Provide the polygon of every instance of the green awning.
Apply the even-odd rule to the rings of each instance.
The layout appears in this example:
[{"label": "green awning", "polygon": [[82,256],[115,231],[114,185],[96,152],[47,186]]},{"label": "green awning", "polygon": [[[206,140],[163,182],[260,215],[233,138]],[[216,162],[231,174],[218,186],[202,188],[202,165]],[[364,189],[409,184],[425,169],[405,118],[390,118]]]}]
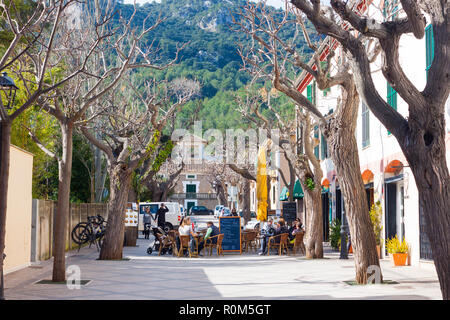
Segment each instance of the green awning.
[{"label": "green awning", "polygon": [[294,187],[293,194],[293,198],[295,199],[299,199],[304,197],[304,193],[300,182],[299,180],[296,180]]},{"label": "green awning", "polygon": [[282,190],[280,196],[280,201],[284,201],[288,200],[289,194],[289,190],[285,185]]}]

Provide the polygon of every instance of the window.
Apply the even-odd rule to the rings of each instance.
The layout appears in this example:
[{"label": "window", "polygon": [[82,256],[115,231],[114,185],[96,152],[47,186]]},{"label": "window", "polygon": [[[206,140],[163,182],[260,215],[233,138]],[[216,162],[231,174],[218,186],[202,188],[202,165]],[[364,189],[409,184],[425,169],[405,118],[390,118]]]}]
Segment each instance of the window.
[{"label": "window", "polygon": [[[318,141],[319,137],[319,130],[318,126],[315,126],[314,129],[314,144]],[[314,154],[317,159],[319,159],[319,149],[320,145],[318,143],[317,146],[314,147]]]},{"label": "window", "polygon": [[188,174],[187,177],[187,179],[196,179],[196,175],[193,174],[193,175]]},{"label": "window", "polygon": [[313,83],[307,86],[307,99],[314,105],[316,105],[316,84],[314,80]]},{"label": "window", "polygon": [[186,193],[196,193],[196,185],[194,184],[187,184],[186,187]]},{"label": "window", "polygon": [[328,158],[328,147],[327,142],[323,134],[321,134],[321,144],[320,142],[321,150],[321,159],[323,160],[327,158]]},{"label": "window", "polygon": [[425,28],[425,32],[426,52],[426,75],[428,75],[428,71],[431,66],[434,56],[434,42],[433,29],[431,24]]},{"label": "window", "polygon": [[[393,89],[389,83],[387,83],[387,102],[390,106],[396,110],[397,110],[397,92]],[[389,136],[392,133],[388,131]]]},{"label": "window", "polygon": [[370,146],[370,116],[369,109],[365,103],[363,101],[362,106],[362,146],[363,148],[368,146],[369,144]]}]

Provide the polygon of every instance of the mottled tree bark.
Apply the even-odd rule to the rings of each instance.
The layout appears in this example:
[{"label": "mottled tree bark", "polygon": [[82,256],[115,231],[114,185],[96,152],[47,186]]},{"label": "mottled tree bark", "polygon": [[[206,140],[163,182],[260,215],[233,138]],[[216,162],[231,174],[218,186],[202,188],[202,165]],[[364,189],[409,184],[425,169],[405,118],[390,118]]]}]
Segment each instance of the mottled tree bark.
[{"label": "mottled tree bark", "polygon": [[359,97],[353,80],[351,76],[342,84],[342,98],[343,102],[341,107],[329,124],[328,136],[327,140],[330,146],[331,157],[335,166],[338,179],[344,199],[344,203],[352,241],[352,245],[355,259],[356,275],[356,282],[362,284],[367,283],[367,278],[371,275],[367,273],[368,267],[372,265],[379,266],[379,260],[376,249],[376,242],[369,214],[369,210],[361,174],[357,144],[355,136],[359,103]]},{"label": "mottled tree bark", "polygon": [[129,169],[127,164],[122,162],[112,164],[109,171],[111,184],[111,192],[108,209],[107,224],[106,232],[100,253],[99,260],[118,260],[122,259],[123,244],[124,238],[124,230],[125,210],[128,197],[128,192],[131,186],[131,180],[132,170]]},{"label": "mottled tree bark", "polygon": [[3,268],[4,264],[3,257],[5,247],[6,231],[6,218],[7,204],[8,186],[9,176],[10,154],[10,147],[11,125],[11,121],[1,121],[1,152],[0,175],[0,283],[0,300],[4,300],[4,285],[3,281],[4,277],[3,272]]},{"label": "mottled tree bark", "polygon": [[312,259],[323,258],[323,225],[322,208],[321,193],[320,184],[316,185],[314,190],[310,190],[304,187],[304,191],[305,195],[304,198],[306,202],[306,257]]},{"label": "mottled tree bark", "polygon": [[52,281],[57,282],[65,281],[65,256],[67,229],[67,221],[69,216],[70,204],[70,187],[72,167],[73,135],[73,125],[70,121],[62,122],[60,120],[60,125],[62,137],[62,155],[58,162],[59,172],[58,195],[56,213],[54,218],[53,239],[53,255],[54,259],[53,264],[53,272]]}]

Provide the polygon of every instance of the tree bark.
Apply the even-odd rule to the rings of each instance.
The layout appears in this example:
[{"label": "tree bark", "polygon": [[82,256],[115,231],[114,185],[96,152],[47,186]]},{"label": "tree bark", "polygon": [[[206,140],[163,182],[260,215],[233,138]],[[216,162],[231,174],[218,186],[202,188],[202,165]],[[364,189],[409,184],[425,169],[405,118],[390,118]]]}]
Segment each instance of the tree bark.
[{"label": "tree bark", "polygon": [[[449,213],[450,203],[450,178],[446,160],[445,135],[445,117],[443,113],[435,112],[430,108],[427,113],[423,113],[419,115],[413,114],[409,117],[410,129],[407,137],[398,140],[414,176],[419,193],[419,204],[423,212],[425,219],[427,235],[430,241],[436,269],[439,278],[442,295],[445,300],[450,300],[450,217]],[[436,106],[434,110],[441,109]]]},{"label": "tree bark", "polygon": [[123,244],[124,238],[124,229],[125,209],[129,191],[131,184],[131,179],[132,171],[126,163],[120,162],[111,165],[110,170],[111,192],[108,209],[107,226],[103,244],[100,253],[99,260],[118,260],[122,259]]},{"label": "tree bark", "polygon": [[54,259],[53,264],[53,273],[52,282],[60,282],[65,281],[65,256],[67,229],[67,223],[69,215],[70,205],[70,189],[72,165],[73,143],[73,124],[70,122],[60,122],[62,138],[62,157],[58,160],[59,172],[58,195],[56,214],[54,218],[53,239],[53,255]]},{"label": "tree bark", "polygon": [[306,257],[310,259],[314,259],[323,258],[323,225],[321,193],[320,185],[316,185],[313,191],[304,186],[305,193],[306,209]]},{"label": "tree bark", "polygon": [[242,208],[243,216],[245,223],[245,224],[249,221],[251,220],[250,205],[250,180],[246,179],[245,178],[243,183],[242,198]]},{"label": "tree bark", "polygon": [[370,274],[367,274],[368,267],[372,265],[379,266],[379,260],[376,249],[376,242],[375,237],[370,219],[365,190],[360,171],[360,167],[357,144],[355,136],[359,102],[359,97],[354,82],[350,79],[344,86],[344,90],[342,91],[344,103],[330,124],[328,139],[327,140],[330,146],[330,152],[337,174],[344,199],[344,203],[350,230],[353,252],[354,252],[356,272],[356,282],[360,284],[367,284],[367,279]]},{"label": "tree bark", "polygon": [[10,153],[11,121],[0,121],[1,127],[1,152],[0,175],[0,300],[4,300],[4,283],[3,268],[4,264],[3,257],[5,247],[6,233],[6,215],[7,207],[8,185],[9,175]]}]

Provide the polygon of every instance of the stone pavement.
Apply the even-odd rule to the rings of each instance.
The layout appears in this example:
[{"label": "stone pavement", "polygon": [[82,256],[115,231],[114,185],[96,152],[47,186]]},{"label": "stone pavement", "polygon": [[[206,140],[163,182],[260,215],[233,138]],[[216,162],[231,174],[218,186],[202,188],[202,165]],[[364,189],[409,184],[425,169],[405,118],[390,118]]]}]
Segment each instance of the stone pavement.
[{"label": "stone pavement", "polygon": [[146,255],[146,249],[150,240],[138,239],[138,247],[125,247],[123,261],[99,261],[97,250],[93,247],[70,252],[66,261],[67,266],[76,265],[81,268],[81,279],[88,279],[93,281],[79,289],[69,289],[66,285],[56,284],[34,284],[39,280],[51,278],[52,260],[46,261],[34,266],[5,275],[5,299],[134,299],[190,299],[195,300],[238,299],[442,299],[436,272],[430,268],[406,267],[393,267],[389,260],[380,261],[384,279],[398,282],[398,284],[382,284],[362,286],[348,284],[344,282],[354,279],[354,262],[351,255],[349,260],[339,260],[339,254],[328,249],[325,252],[325,259],[317,260],[309,260],[302,256],[260,256],[253,254],[225,254],[225,257],[209,256],[190,259],[168,256]]}]

